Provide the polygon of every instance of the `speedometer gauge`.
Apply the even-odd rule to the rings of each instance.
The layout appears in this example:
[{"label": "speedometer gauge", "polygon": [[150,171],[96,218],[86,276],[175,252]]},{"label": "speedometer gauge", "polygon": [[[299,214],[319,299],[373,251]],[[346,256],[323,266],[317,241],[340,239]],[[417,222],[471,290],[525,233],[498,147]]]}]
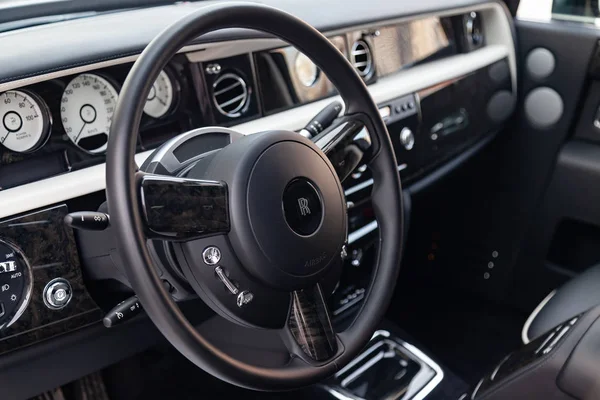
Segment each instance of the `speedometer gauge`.
[{"label": "speedometer gauge", "polygon": [[106,151],[110,127],[118,96],[117,92],[113,85],[104,78],[94,74],[81,74],[70,81],[64,91],[61,102],[61,117],[64,129],[70,140],[81,149],[93,154],[101,153]]},{"label": "speedometer gauge", "polygon": [[44,144],[48,138],[50,133],[51,119],[50,114],[46,105],[42,99],[33,93],[26,91],[8,91],[0,94],[0,141],[4,146],[10,150],[23,153],[35,151]]},{"label": "speedometer gauge", "polygon": [[163,70],[159,74],[148,95],[146,103],[144,107],[144,112],[148,115],[154,118],[160,118],[166,115],[171,108],[174,98],[174,89],[172,80],[167,73]]}]

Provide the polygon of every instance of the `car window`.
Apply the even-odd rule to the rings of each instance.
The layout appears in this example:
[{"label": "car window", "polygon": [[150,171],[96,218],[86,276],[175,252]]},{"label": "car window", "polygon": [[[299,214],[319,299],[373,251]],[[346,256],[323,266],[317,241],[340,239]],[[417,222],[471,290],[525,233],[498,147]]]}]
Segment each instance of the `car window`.
[{"label": "car window", "polygon": [[555,19],[564,19],[578,22],[598,24],[598,19],[600,16],[600,11],[599,0],[553,0],[552,7],[552,17]]},{"label": "car window", "polygon": [[600,13],[598,0],[554,0],[553,5],[553,13],[555,14],[570,15],[584,17],[589,17],[593,18],[598,17]]}]

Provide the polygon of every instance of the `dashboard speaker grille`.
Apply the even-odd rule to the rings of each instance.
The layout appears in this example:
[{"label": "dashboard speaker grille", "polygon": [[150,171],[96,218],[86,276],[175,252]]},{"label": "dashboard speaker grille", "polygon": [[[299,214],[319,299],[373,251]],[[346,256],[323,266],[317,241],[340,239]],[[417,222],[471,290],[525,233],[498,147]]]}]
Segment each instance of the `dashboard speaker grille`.
[{"label": "dashboard speaker grille", "polygon": [[248,85],[244,79],[239,75],[235,73],[225,73],[217,78],[213,84],[213,101],[217,109],[221,114],[230,118],[236,118],[241,116],[247,107],[250,98]]},{"label": "dashboard speaker grille", "polygon": [[352,64],[357,71],[361,77],[366,77],[370,75],[372,71],[373,67],[373,61],[370,46],[363,40],[357,40],[353,45],[351,51],[351,55],[350,59]]}]

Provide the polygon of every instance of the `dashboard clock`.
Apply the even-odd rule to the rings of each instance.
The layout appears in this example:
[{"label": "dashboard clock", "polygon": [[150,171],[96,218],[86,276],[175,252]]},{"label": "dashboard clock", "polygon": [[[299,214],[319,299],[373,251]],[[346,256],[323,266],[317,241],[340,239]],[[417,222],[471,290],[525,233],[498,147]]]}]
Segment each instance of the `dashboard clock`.
[{"label": "dashboard clock", "polygon": [[294,62],[295,71],[298,79],[303,86],[308,87],[312,87],[316,82],[319,76],[319,70],[317,66],[311,61],[309,57],[302,53],[298,53]]},{"label": "dashboard clock", "polygon": [[0,142],[8,149],[15,152],[24,153],[32,152],[38,149],[45,143],[49,136],[51,125],[51,116],[47,106],[43,100],[38,96],[31,92],[23,90],[13,90],[0,94]]},{"label": "dashboard clock", "polygon": [[114,86],[106,79],[98,75],[92,74],[80,74],[70,81],[63,93],[61,101],[61,119],[65,132],[70,140],[81,149],[92,154],[102,153],[106,150],[112,117],[114,113],[118,97],[118,93]]}]

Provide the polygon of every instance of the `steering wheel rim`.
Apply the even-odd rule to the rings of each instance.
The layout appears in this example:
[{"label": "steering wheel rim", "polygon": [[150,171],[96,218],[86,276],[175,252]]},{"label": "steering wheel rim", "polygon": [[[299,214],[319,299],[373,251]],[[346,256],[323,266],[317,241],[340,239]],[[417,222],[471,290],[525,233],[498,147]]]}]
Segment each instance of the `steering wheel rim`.
[{"label": "steering wheel rim", "polygon": [[[241,387],[262,390],[287,390],[313,384],[331,375],[354,358],[371,337],[389,304],[399,272],[403,234],[403,218],[402,195],[396,160],[386,127],[364,83],[343,55],[319,32],[296,17],[271,7],[244,3],[224,3],[200,9],[191,13],[159,34],[145,49],[132,68],[122,88],[112,123],[107,152],[107,196],[112,225],[120,242],[129,244],[121,249],[126,273],[132,286],[150,317],[161,332],[181,353],[202,369],[223,380]],[[215,30],[228,28],[245,28],[265,32],[286,41],[307,55],[330,79],[346,103],[346,116],[359,115],[366,117],[366,125],[374,140],[375,152],[369,165],[373,174],[372,201],[380,232],[379,250],[372,281],[357,317],[348,329],[337,335],[344,350],[334,358],[324,363],[307,363],[296,357],[284,368],[270,368],[251,365],[235,359],[216,347],[197,332],[184,316],[165,288],[153,265],[147,246],[135,170],[135,153],[137,136],[146,96],[159,73],[178,50],[197,37]]]}]

